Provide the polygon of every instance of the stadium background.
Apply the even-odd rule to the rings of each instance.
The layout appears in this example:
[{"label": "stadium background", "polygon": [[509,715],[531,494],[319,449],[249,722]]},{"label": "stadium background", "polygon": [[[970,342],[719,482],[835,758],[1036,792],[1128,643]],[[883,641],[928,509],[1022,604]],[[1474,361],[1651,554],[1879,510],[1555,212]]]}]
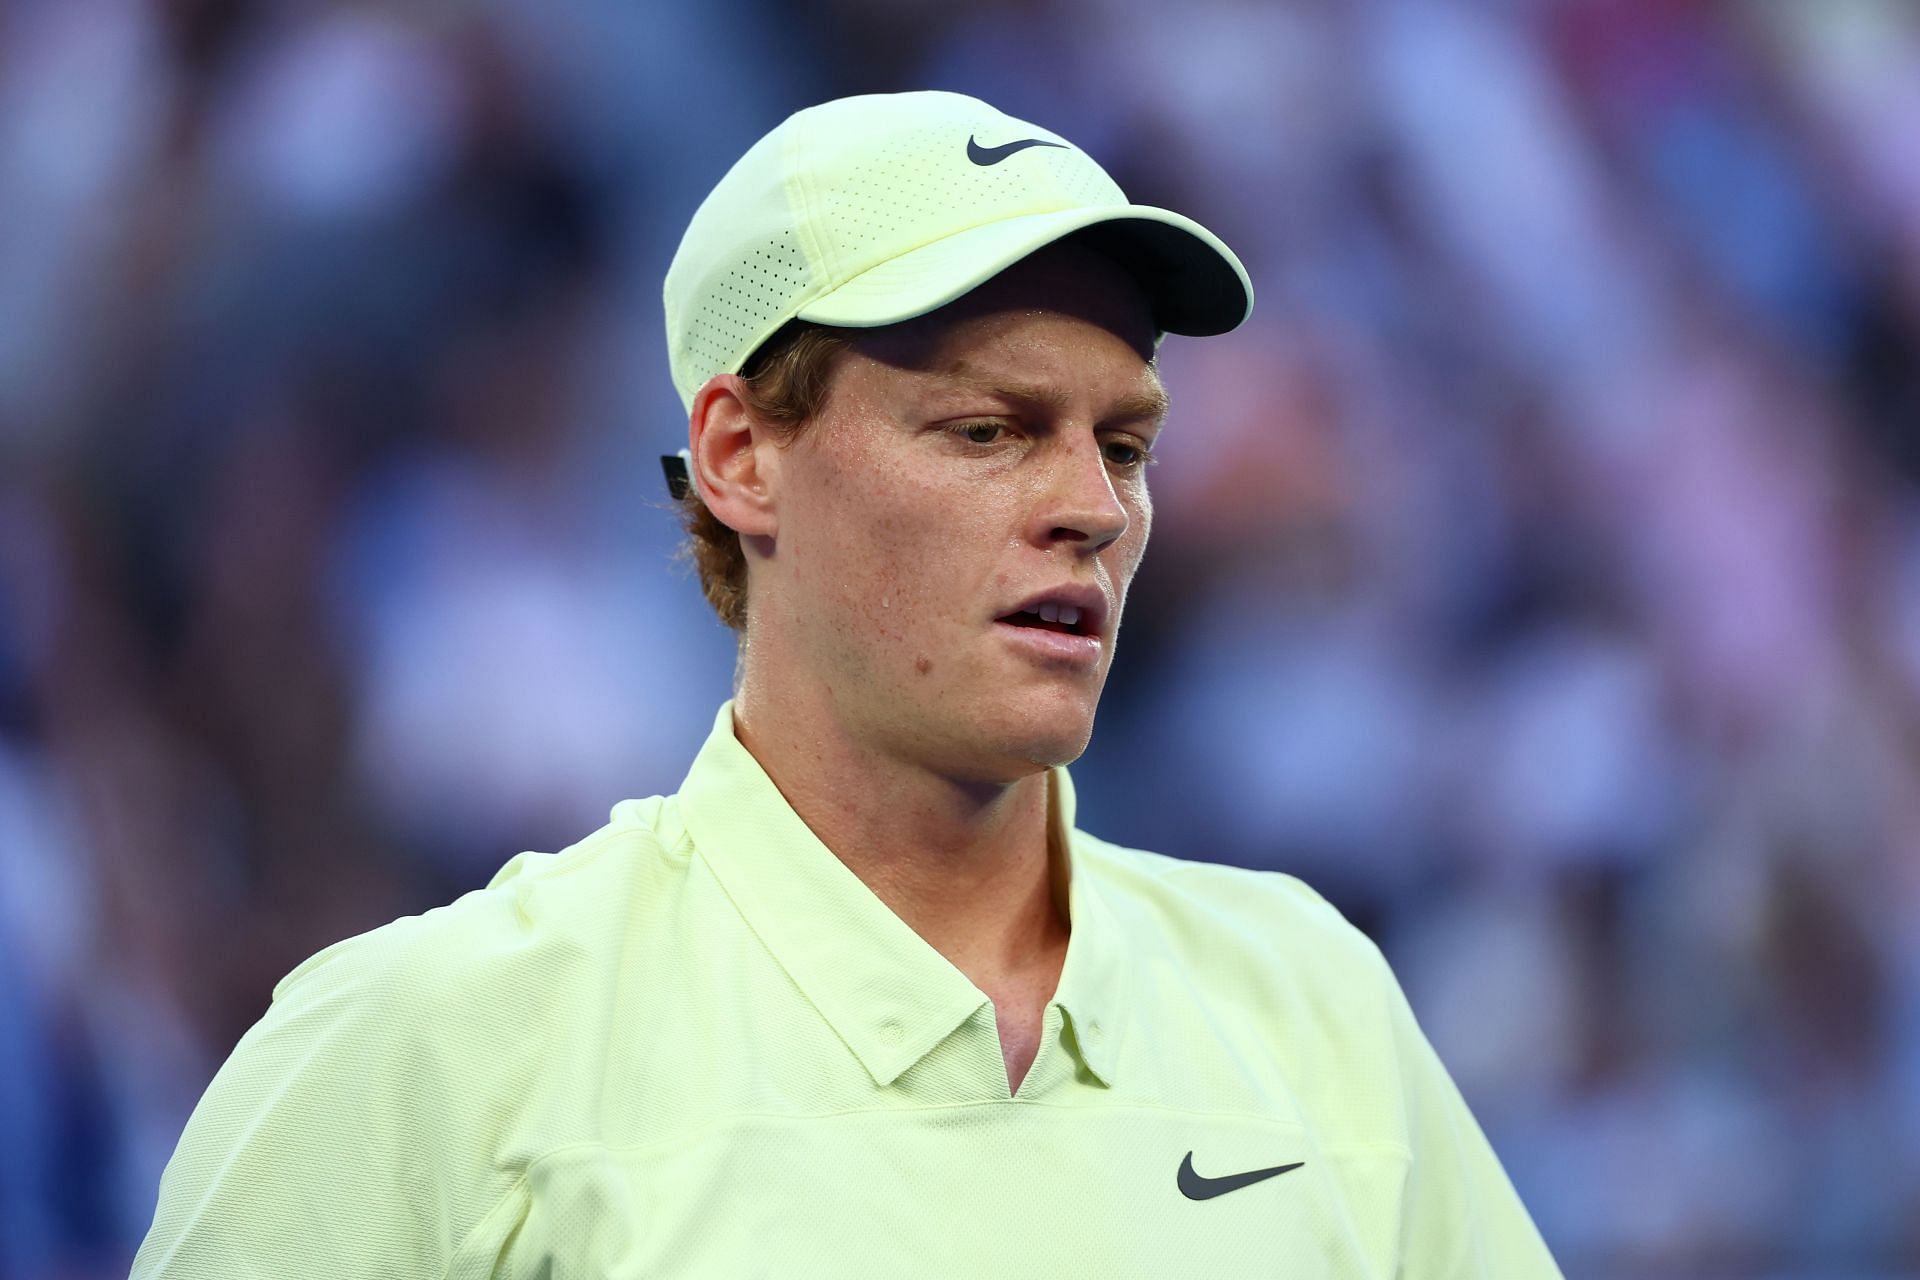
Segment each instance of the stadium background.
[{"label": "stadium background", "polygon": [[0,1275],[123,1276],[186,1113],[280,975],[321,945],[474,889],[519,849],[559,849],[600,824],[616,799],[673,790],[727,687],[732,647],[680,567],[656,461],[685,431],[664,361],[658,284],[687,216],[734,156],[790,109],[842,93],[933,86],[974,92],[1082,143],[1138,198],[1193,213],[1239,249],[1261,301],[1236,335],[1164,348],[1175,409],[1154,477],[1159,516],[1092,751],[1075,769],[1091,831],[1179,855],[1295,871],[1379,939],[1570,1277],[1858,1277],[1920,1274],[1920,106],[1920,8],[1904,0],[1124,0],[337,3],[201,0],[0,0]]}]

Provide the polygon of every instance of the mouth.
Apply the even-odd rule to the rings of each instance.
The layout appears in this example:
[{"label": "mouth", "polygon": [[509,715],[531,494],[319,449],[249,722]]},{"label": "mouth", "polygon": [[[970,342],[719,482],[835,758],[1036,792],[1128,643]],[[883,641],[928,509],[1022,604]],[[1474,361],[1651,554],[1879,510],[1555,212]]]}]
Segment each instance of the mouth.
[{"label": "mouth", "polygon": [[1087,671],[1098,669],[1104,649],[1105,626],[1110,613],[1104,592],[1092,585],[1073,585],[1040,592],[995,619],[996,629],[1024,655],[1045,665],[1069,667]]},{"label": "mouth", "polygon": [[997,622],[1024,630],[1098,639],[1104,636],[1111,611],[1105,591],[1095,584],[1072,583],[1035,592],[995,618]]},{"label": "mouth", "polygon": [[999,622],[1010,626],[1033,629],[1077,636],[1088,636],[1096,634],[1089,626],[1090,617],[1078,607],[1047,602],[1036,609],[1024,610],[998,618]]}]

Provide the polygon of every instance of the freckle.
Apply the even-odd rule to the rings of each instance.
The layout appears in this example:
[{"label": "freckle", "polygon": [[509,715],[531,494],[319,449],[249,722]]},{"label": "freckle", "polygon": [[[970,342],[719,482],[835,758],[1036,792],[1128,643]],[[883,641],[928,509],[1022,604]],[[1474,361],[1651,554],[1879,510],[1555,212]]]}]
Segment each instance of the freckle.
[{"label": "freckle", "polygon": [[932,663],[929,657],[922,655],[917,658],[915,666],[918,673],[922,675],[926,675],[931,671]]}]

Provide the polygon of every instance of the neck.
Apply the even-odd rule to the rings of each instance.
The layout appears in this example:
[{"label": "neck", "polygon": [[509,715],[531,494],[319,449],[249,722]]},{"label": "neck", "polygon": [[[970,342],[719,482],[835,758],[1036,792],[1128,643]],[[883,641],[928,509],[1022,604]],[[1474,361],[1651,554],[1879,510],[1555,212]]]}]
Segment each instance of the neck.
[{"label": "neck", "polygon": [[[809,829],[905,923],[983,989],[1017,978],[1059,959],[1069,931],[1063,867],[1058,878],[1050,854],[1048,773],[1042,770],[1005,783],[959,779],[865,743],[830,716],[800,705],[804,698],[773,694],[747,673],[735,694],[734,731]],[[807,682],[779,682],[782,689],[807,689]]]}]

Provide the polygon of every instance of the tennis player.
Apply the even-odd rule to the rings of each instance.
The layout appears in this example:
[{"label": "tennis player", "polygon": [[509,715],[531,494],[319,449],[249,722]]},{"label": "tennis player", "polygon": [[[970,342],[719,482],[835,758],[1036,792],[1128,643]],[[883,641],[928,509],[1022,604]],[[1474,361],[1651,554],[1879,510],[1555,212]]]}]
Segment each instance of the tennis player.
[{"label": "tennis player", "polygon": [[1059,135],[957,94],[845,98],[795,114],[746,152],[696,211],[665,282],[671,373],[690,413],[688,450],[670,461],[708,598],[740,636],[737,683],[676,795],[620,801],[606,826],[558,854],[519,854],[482,891],[325,949],[287,976],[197,1106],[165,1175],[136,1277],[1253,1276],[1531,1280],[1560,1273],[1375,947],[1297,879],[1124,849],[1077,831],[1068,764],[1084,751],[1153,514],[1146,471],[1168,407],[1153,359],[1161,336],[1231,330],[1252,306],[1247,273],[1218,238],[1180,214],[1132,204],[1092,159]]}]

